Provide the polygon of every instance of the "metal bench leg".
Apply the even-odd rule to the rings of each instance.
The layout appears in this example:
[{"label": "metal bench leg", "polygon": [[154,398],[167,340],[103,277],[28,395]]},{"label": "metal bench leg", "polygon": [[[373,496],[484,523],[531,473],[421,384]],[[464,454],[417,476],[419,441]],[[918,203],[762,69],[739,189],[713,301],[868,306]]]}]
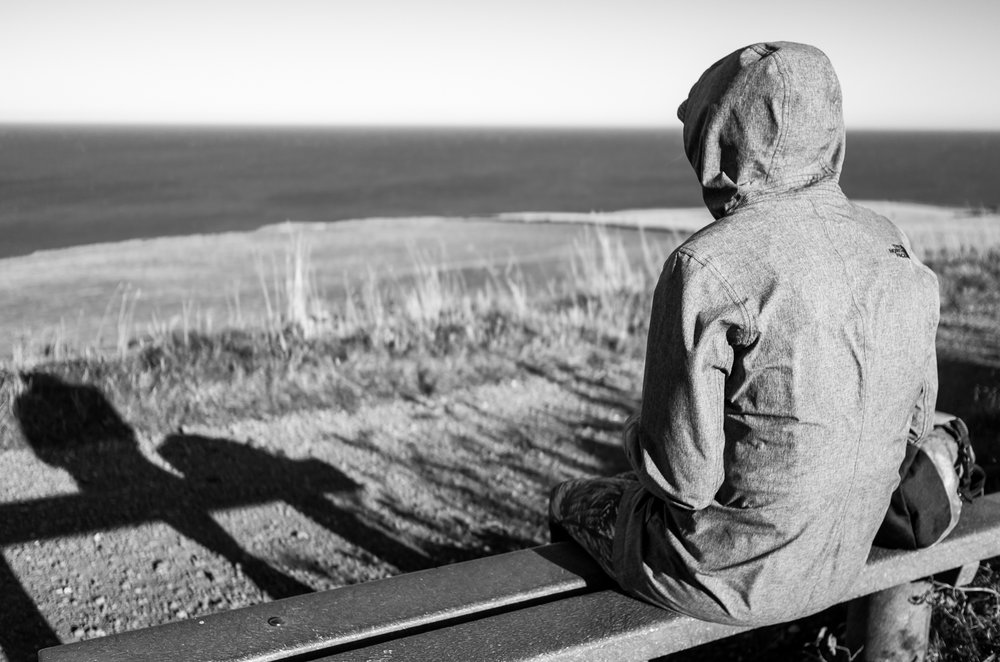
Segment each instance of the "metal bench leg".
[{"label": "metal bench leg", "polygon": [[854,662],[924,662],[927,652],[931,614],[931,605],[925,598],[931,590],[931,582],[922,580],[901,585],[853,600],[848,607],[847,630],[847,645],[852,653],[862,650]]}]

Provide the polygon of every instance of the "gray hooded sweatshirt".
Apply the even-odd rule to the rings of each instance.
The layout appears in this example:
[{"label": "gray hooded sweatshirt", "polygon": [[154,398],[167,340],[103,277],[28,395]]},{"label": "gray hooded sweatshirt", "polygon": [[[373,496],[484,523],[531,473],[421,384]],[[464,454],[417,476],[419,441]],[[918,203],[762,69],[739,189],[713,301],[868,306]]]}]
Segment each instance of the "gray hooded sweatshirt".
[{"label": "gray hooded sweatshirt", "polygon": [[703,186],[704,200],[717,220],[684,243],[666,261],[653,298],[641,411],[637,424],[627,427],[624,446],[640,482],[623,496],[617,521],[614,554],[619,583],[647,600],[706,621],[762,625],[806,615],[838,601],[862,568],[893,491],[907,440],[921,438],[932,424],[937,379],[934,343],[938,318],[938,290],[935,275],[916,259],[905,235],[887,219],[846,199],[837,184],[845,149],[839,85],[828,58],[814,47],[791,43],[767,43],[744,48],[717,62],[700,78],[677,113],[684,124],[684,148]]}]

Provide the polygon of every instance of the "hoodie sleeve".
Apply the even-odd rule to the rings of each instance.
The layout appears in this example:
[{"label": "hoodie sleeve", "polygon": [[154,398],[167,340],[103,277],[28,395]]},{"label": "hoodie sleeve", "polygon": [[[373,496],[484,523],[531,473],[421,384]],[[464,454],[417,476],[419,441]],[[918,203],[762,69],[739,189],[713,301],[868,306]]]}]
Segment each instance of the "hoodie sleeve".
[{"label": "hoodie sleeve", "polygon": [[723,431],[725,383],[733,365],[733,346],[750,333],[748,315],[731,287],[711,265],[680,249],[672,255],[665,265],[654,294],[648,339],[640,423],[625,432],[625,450],[632,466],[646,490],[677,507],[693,510],[704,509],[712,500],[725,478],[723,460],[725,440]]},{"label": "hoodie sleeve", "polygon": [[927,343],[928,350],[924,360],[921,389],[914,403],[911,415],[908,439],[910,443],[918,442],[934,427],[937,418],[935,410],[938,392],[938,378],[936,344],[937,329],[940,318],[940,305],[938,280],[934,272],[924,265],[915,254],[906,235],[899,230],[901,242],[910,255],[910,259],[917,264],[928,279],[927,284],[928,299],[925,305],[934,307],[928,330]]},{"label": "hoodie sleeve", "polygon": [[929,355],[925,362],[924,373],[921,390],[915,402],[911,418],[908,439],[910,443],[918,443],[932,429],[935,423],[935,412],[938,384],[936,352],[933,342],[930,347]]}]

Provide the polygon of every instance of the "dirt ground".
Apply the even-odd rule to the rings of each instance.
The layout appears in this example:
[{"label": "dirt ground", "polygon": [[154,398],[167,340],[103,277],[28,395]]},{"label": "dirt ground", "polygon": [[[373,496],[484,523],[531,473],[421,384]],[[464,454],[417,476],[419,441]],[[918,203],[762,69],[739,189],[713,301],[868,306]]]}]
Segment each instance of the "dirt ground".
[{"label": "dirt ground", "polygon": [[[496,356],[493,368],[496,378],[468,388],[448,381],[456,357],[422,362],[429,393],[409,392],[392,401],[359,395],[351,406],[306,409],[275,416],[250,417],[222,426],[186,427],[155,437],[139,434],[103,395],[88,387],[54,381],[32,406],[86,409],[75,449],[50,448],[38,423],[25,424],[26,445],[0,452],[0,530],[4,546],[0,577],[4,601],[0,621],[0,643],[5,661],[32,660],[36,648],[189,618],[313,590],[319,590],[546,542],[545,510],[548,490],[560,480],[581,475],[610,474],[626,468],[616,438],[620,425],[637,404],[641,361],[589,350],[577,356]],[[793,638],[798,654],[810,634],[802,623],[756,643],[773,647],[775,637]],[[99,439],[86,432],[96,419],[101,425]]]},{"label": "dirt ground", "polygon": [[[8,661],[30,660],[36,648],[202,615],[250,604],[546,542],[545,507],[548,491],[557,480],[584,474],[602,474],[623,469],[615,431],[634,405],[639,364],[594,370],[577,356],[531,365],[511,358],[506,375],[494,382],[386,402],[369,402],[362,396],[352,410],[314,409],[270,418],[246,419],[221,428],[185,428],[155,439],[140,437],[103,396],[80,385],[51,383],[37,405],[70,408],[82,402],[90,412],[81,427],[99,417],[105,433],[70,450],[45,448],[45,430],[26,429],[27,447],[1,452],[0,526],[4,544],[0,581],[5,598],[0,624],[0,647]],[[444,363],[426,370],[448,370]]]}]

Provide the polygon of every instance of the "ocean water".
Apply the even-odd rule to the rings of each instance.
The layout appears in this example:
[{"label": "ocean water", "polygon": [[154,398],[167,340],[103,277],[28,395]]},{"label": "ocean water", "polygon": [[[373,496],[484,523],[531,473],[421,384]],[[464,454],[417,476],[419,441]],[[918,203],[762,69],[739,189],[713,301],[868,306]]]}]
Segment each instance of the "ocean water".
[{"label": "ocean water", "polygon": [[[380,216],[472,215],[514,211],[588,211],[701,205],[700,191],[683,153],[679,131],[439,129],[265,129],[0,127],[0,257],[27,254],[37,250],[124,239],[250,229],[282,221],[329,221]],[[850,132],[842,187],[852,197],[994,208],[1000,205],[1000,133],[890,132]]]}]

